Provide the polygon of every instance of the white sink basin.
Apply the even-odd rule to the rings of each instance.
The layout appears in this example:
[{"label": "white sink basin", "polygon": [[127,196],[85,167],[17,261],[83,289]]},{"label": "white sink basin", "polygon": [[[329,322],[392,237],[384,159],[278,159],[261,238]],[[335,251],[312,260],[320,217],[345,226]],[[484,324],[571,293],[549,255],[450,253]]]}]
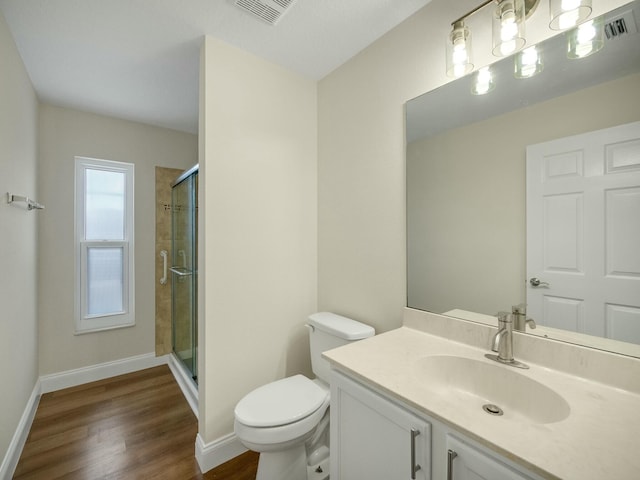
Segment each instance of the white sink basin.
[{"label": "white sink basin", "polygon": [[571,409],[565,399],[547,386],[520,373],[511,367],[491,362],[491,360],[479,360],[460,356],[434,355],[423,357],[416,362],[416,372],[422,385],[436,394],[478,410],[478,414],[489,415],[480,408],[486,404],[495,404],[503,410],[505,419],[518,417],[520,420],[525,419],[532,423],[541,424],[555,423],[567,419]]}]

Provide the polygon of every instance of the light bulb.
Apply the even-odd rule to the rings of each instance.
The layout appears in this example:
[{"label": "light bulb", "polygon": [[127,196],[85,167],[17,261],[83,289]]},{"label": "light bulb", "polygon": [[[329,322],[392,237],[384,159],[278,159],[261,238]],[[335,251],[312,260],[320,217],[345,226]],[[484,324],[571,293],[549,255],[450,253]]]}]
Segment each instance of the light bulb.
[{"label": "light bulb", "polygon": [[525,65],[535,65],[535,64],[538,60],[538,53],[536,48],[534,47],[530,47],[522,52],[522,64]]},{"label": "light bulb", "polygon": [[493,18],[493,54],[497,56],[507,56],[520,49],[525,45],[524,10],[524,4],[523,0],[500,0],[495,10]]},{"label": "light bulb", "polygon": [[580,4],[580,0],[562,0],[561,5],[562,10],[566,11],[573,10],[577,9],[578,8]]},{"label": "light bulb", "polygon": [[571,10],[560,14],[558,19],[559,29],[564,30],[572,27],[576,25],[579,19],[579,12],[576,10]]},{"label": "light bulb", "polygon": [[550,0],[550,12],[551,18],[550,23],[550,27],[555,30],[563,30],[571,28],[586,20],[592,12],[592,0]]},{"label": "light bulb", "polygon": [[487,66],[479,69],[476,75],[475,80],[472,86],[472,93],[476,95],[483,95],[487,93],[492,90],[494,86],[493,77],[491,73],[490,68]]},{"label": "light bulb", "polygon": [[567,56],[574,59],[586,57],[600,50],[604,44],[604,22],[602,18],[598,18],[584,23],[580,25],[568,34],[568,47]]},{"label": "light bulb", "polygon": [[454,44],[453,51],[453,60],[454,64],[459,64],[465,61],[467,57],[467,53],[466,48],[464,41]]},{"label": "light bulb", "polygon": [[516,78],[528,78],[533,76],[542,71],[543,67],[541,58],[535,45],[524,50],[517,55],[515,59],[515,74]]},{"label": "light bulb", "polygon": [[579,43],[591,42],[595,38],[596,34],[596,31],[593,20],[583,24],[578,27],[577,38]]},{"label": "light bulb", "polygon": [[469,30],[461,20],[453,25],[453,29],[448,38],[447,47],[447,68],[446,72],[448,76],[456,78],[463,76],[473,70],[473,65],[471,62],[471,38]]},{"label": "light bulb", "polygon": [[465,65],[460,64],[456,64],[453,68],[453,76],[456,78],[463,76],[466,72],[466,68]]},{"label": "light bulb", "polygon": [[518,34],[518,29],[513,12],[509,12],[504,14],[502,19],[501,26],[501,30],[500,34],[501,40],[506,41],[511,40]]}]

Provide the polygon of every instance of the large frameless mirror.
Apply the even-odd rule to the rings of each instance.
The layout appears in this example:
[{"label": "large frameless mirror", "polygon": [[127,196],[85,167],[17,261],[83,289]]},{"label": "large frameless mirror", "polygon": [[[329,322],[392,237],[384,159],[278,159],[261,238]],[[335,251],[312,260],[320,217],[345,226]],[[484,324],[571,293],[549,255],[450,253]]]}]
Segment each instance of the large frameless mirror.
[{"label": "large frameless mirror", "polygon": [[[605,31],[602,49],[579,59],[567,58],[573,33],[562,33],[536,46],[544,68],[537,75],[518,79],[513,56],[492,65],[491,87],[485,95],[472,95],[476,72],[407,102],[407,169],[408,307],[496,324],[495,313],[523,304],[539,326],[527,332],[640,357],[640,141],[634,132],[640,127],[640,2],[636,1],[605,15],[602,20]],[[599,167],[604,185],[598,193],[583,194],[577,178],[590,179]],[[600,279],[587,285],[583,279],[595,272]],[[603,289],[613,292],[609,297],[601,295]],[[594,151],[601,152],[596,160],[591,159]]]}]

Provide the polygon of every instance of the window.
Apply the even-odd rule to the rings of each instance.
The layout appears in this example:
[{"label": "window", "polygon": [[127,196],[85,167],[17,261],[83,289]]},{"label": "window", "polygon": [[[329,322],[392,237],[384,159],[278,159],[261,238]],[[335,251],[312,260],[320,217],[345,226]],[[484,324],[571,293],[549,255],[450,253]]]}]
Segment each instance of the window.
[{"label": "window", "polygon": [[76,157],[75,185],[76,271],[76,334],[134,325],[134,266],[133,191],[134,169],[133,164],[80,157]]}]

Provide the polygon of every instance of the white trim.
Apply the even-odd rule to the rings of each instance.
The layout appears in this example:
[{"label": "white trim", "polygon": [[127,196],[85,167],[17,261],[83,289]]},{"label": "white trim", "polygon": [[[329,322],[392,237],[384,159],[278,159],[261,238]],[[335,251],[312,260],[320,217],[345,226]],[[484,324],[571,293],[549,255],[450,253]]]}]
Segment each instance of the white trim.
[{"label": "white trim", "polygon": [[95,365],[53,374],[47,375],[40,377],[41,387],[41,393],[46,393],[91,382],[141,370],[169,363],[168,362],[167,356],[156,357],[154,352],[140,355]]},{"label": "white trim", "polygon": [[206,445],[199,433],[197,434],[195,448],[195,456],[202,473],[205,473],[218,466],[247,451],[247,449],[238,439],[234,433],[226,435]]},{"label": "white trim", "polygon": [[35,383],[33,390],[25,408],[0,466],[0,479],[8,479],[12,478],[18,463],[21,454],[27,439],[39,402],[41,394],[41,383],[39,379]]},{"label": "white trim", "polygon": [[172,353],[167,356],[167,363],[175,378],[182,392],[190,406],[196,418],[199,418],[198,407],[198,389],[186,369],[177,358],[175,354]]},{"label": "white trim", "polygon": [[[135,164],[76,156],[75,161],[74,233],[75,247],[75,334],[88,333],[135,325],[135,264],[134,253],[135,249],[134,236],[134,184]],[[86,175],[89,170],[98,170],[123,174],[125,183],[123,238],[118,240],[102,239],[90,239],[85,238],[86,206]],[[105,248],[115,246],[123,249],[122,270],[122,291],[123,311],[102,315],[88,315],[88,269],[87,256],[89,247],[98,248],[98,246]]]}]

